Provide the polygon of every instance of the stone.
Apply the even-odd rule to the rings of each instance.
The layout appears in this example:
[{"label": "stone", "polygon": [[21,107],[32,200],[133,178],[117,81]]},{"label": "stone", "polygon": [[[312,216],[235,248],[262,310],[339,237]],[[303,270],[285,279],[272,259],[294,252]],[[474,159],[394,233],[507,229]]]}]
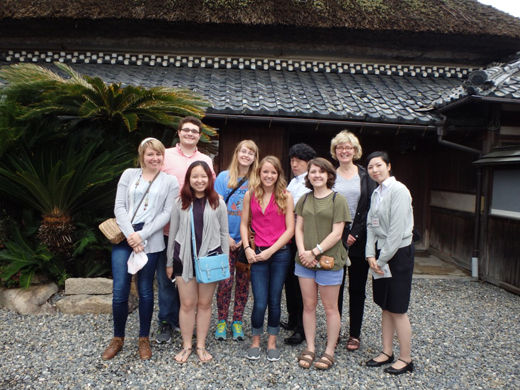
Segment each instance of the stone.
[{"label": "stone", "polygon": [[[79,295],[69,295],[56,302],[56,306],[60,312],[68,314],[112,314],[112,294],[98,295],[93,295],[81,294]],[[131,312],[137,308],[138,304],[138,300],[136,296],[130,293],[128,305],[129,307],[129,312]]]},{"label": "stone", "polygon": [[82,295],[86,294],[95,295],[111,294],[113,284],[112,279],[99,277],[97,278],[70,278],[66,279],[65,284],[65,295]]},{"label": "stone", "polygon": [[22,314],[51,314],[55,312],[54,307],[47,302],[51,296],[55,294],[58,290],[58,286],[54,283],[49,283],[47,284],[31,286],[29,288],[3,289],[0,290],[0,306],[4,307]]}]

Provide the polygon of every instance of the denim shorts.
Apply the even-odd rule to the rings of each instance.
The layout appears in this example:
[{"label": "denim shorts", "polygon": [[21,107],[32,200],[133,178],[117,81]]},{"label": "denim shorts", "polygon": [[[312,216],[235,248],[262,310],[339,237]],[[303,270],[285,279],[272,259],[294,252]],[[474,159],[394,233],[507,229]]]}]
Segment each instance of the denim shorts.
[{"label": "denim shorts", "polygon": [[317,284],[321,286],[327,286],[342,285],[344,269],[336,270],[332,270],[310,269],[305,267],[297,263],[296,263],[294,272],[296,276],[310,279],[314,279]]}]

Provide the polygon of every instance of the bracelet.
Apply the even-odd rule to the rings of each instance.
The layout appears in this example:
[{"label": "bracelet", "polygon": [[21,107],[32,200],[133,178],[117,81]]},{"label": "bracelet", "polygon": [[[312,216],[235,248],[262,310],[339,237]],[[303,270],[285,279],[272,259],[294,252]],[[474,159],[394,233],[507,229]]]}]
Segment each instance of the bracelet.
[{"label": "bracelet", "polygon": [[319,254],[323,254],[324,251],[323,250],[321,246],[319,245],[321,244],[317,244],[316,247],[319,251],[321,253]]},{"label": "bracelet", "polygon": [[244,248],[244,251],[252,247],[249,246],[248,244],[248,246]]}]

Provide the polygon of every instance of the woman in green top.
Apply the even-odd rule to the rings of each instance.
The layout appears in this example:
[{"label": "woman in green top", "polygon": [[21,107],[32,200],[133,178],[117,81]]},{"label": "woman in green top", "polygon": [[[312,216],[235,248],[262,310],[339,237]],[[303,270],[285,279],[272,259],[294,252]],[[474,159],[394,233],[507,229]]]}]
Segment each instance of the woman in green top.
[{"label": "woman in green top", "polygon": [[[341,195],[332,191],[336,176],[335,171],[331,163],[322,158],[316,158],[308,162],[308,174],[306,178],[306,186],[313,191],[301,197],[295,208],[297,216],[295,232],[296,245],[298,250],[295,267],[295,274],[299,279],[303,301],[303,322],[307,348],[299,356],[299,365],[304,368],[310,368],[315,356],[316,310],[319,292],[325,310],[327,326],[327,345],[325,351],[320,359],[313,364],[319,369],[329,369],[334,363],[334,353],[340,330],[340,317],[338,309],[338,295],[344,272],[343,268],[347,259],[347,252],[341,242],[342,233],[346,222],[352,222],[346,199]],[[322,255],[334,257],[334,267],[330,270],[319,269],[319,260]]]}]

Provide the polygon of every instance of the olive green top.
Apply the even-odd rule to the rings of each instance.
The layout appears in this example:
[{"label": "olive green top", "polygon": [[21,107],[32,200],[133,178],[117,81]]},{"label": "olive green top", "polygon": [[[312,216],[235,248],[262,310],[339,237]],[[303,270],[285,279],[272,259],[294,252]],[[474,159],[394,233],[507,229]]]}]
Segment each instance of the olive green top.
[{"label": "olive green top", "polygon": [[[332,232],[332,225],[335,223],[344,222],[349,223],[352,221],[347,202],[345,198],[340,194],[334,192],[323,198],[319,199],[314,197],[314,193],[310,192],[300,198],[295,207],[295,211],[297,215],[303,217],[304,245],[306,250],[311,250],[326,237]],[[345,264],[347,256],[347,252],[340,239],[334,246],[323,253],[325,255],[334,257],[334,267],[332,270],[341,270]],[[295,259],[296,263],[302,265],[297,252]]]}]

